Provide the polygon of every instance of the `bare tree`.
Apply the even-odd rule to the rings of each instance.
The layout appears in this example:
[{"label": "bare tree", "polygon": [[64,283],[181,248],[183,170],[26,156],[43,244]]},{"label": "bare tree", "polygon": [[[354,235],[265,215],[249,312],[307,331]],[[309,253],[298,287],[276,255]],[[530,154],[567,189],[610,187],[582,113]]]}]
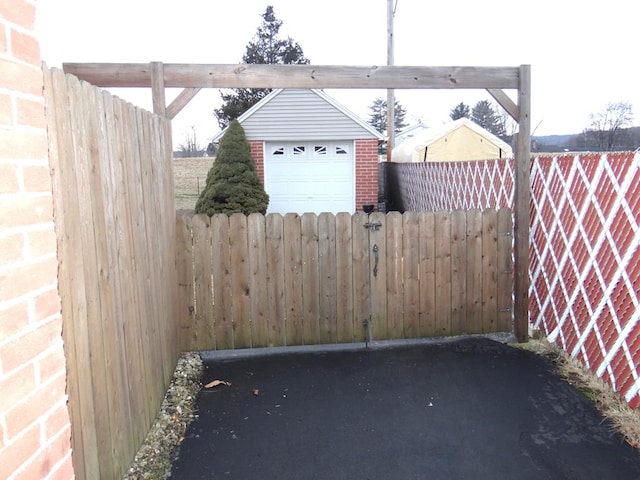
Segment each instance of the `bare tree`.
[{"label": "bare tree", "polygon": [[183,141],[179,146],[179,150],[183,157],[192,157],[201,155],[203,150],[197,139],[195,128],[195,126],[191,126],[191,131],[186,134]]},{"label": "bare tree", "polygon": [[633,121],[632,105],[628,102],[618,102],[616,103],[608,103],[601,111],[589,114],[589,123],[587,127],[583,132],[585,143],[588,147],[603,151],[611,151],[623,148],[624,137],[627,132],[624,127],[630,126]]}]

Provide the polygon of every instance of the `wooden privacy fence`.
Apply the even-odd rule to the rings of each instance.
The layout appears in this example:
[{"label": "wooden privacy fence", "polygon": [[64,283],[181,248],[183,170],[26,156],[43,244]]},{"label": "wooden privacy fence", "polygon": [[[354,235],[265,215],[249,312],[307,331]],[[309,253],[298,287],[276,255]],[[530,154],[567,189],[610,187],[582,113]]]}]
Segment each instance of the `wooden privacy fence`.
[{"label": "wooden privacy fence", "polygon": [[252,215],[177,216],[177,258],[181,344],[182,350],[198,350],[350,342],[504,331],[512,331],[512,301],[513,283],[512,260],[512,214],[509,209],[459,211],[356,214]]},{"label": "wooden privacy fence", "polygon": [[72,445],[75,476],[79,479],[113,479],[122,477],[146,435],[158,411],[178,359],[174,255],[175,249],[175,212],[173,202],[173,178],[169,121],[135,107],[70,75],[44,67],[45,97],[51,159],[59,265],[59,290],[62,302],[63,336],[68,373],[67,380],[68,405],[72,422]]}]

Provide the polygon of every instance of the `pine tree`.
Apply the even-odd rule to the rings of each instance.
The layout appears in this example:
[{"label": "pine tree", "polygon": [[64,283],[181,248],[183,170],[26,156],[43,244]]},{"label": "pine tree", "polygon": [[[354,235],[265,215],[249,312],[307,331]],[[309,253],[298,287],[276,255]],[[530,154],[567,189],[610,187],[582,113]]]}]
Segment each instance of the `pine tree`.
[{"label": "pine tree", "polygon": [[[381,97],[375,99],[369,107],[370,111],[369,122],[375,129],[381,133],[386,133],[387,111],[387,102]],[[394,132],[398,132],[408,125],[405,123],[406,110],[396,99],[394,102]]]},{"label": "pine tree", "polygon": [[[276,17],[272,6],[268,6],[262,16],[263,22],[259,27],[253,39],[246,47],[246,51],[242,59],[244,64],[308,64],[309,60],[305,57],[301,46],[289,37],[285,39],[279,38],[279,31],[283,22]],[[221,129],[226,128],[230,121],[237,118],[267,95],[272,89],[237,89],[221,93],[223,104],[219,109],[215,109],[214,113]]]},{"label": "pine tree", "polygon": [[469,106],[462,102],[461,102],[453,108],[450,113],[450,118],[454,121],[463,118],[470,118],[470,110]]},{"label": "pine tree", "polygon": [[504,136],[506,132],[506,127],[503,120],[493,107],[489,101],[485,100],[481,100],[474,105],[471,115],[471,120],[489,132],[497,136]]},{"label": "pine tree", "polygon": [[206,185],[197,202],[195,208],[195,213],[203,213],[211,216],[217,213],[231,214],[239,212],[246,214],[259,213],[265,214],[268,206],[269,198],[258,176],[244,130],[237,120],[233,120],[230,124],[227,131],[220,141],[217,157],[207,176]]}]

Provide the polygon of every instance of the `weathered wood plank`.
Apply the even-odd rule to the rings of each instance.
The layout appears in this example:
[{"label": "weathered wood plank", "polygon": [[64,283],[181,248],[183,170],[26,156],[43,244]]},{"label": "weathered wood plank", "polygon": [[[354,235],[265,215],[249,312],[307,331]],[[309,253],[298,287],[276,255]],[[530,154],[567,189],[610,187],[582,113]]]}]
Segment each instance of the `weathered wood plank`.
[{"label": "weathered wood plank", "polygon": [[435,213],[435,270],[436,314],[435,323],[437,336],[446,336],[451,334],[451,297],[452,293],[451,276],[451,216],[449,212],[442,211]]},{"label": "weathered wood plank", "polygon": [[482,213],[483,220],[482,247],[482,255],[483,259],[482,266],[482,324],[483,332],[495,332],[497,320],[497,284],[497,210],[484,210]]},{"label": "weathered wood plank", "polygon": [[269,321],[268,328],[268,345],[275,346],[286,345],[286,336],[287,322],[284,279],[285,272],[284,265],[284,226],[283,217],[279,214],[271,214],[267,216],[266,225],[266,239],[268,275],[268,317]]},{"label": "weathered wood plank", "polygon": [[199,92],[202,88],[185,88],[171,103],[166,109],[166,115],[168,119],[173,119]]},{"label": "weathered wood plank", "polygon": [[216,349],[230,349],[234,348],[233,335],[233,290],[231,268],[231,257],[229,217],[225,214],[216,214],[211,217],[212,260],[213,282],[213,296]]},{"label": "weathered wood plank", "polygon": [[[370,225],[372,225],[369,229],[369,254],[371,255],[369,280],[371,283],[371,321],[370,331],[372,340],[380,340],[388,338],[387,311],[387,245],[386,247],[387,236],[386,215],[379,212],[375,212],[370,215],[368,220]],[[377,254],[378,261],[374,260]],[[372,226],[378,223],[379,226]]]},{"label": "weathered wood plank", "polygon": [[178,300],[178,319],[180,331],[179,341],[181,353],[182,352],[195,350],[195,345],[192,345],[190,335],[193,331],[192,327],[193,315],[195,311],[194,282],[194,263],[192,239],[192,221],[191,216],[185,215],[178,215],[176,218],[176,253],[177,287],[179,293]]},{"label": "weathered wood plank", "polygon": [[330,213],[321,213],[318,218],[318,236],[319,270],[320,294],[319,313],[320,343],[335,343],[337,330],[336,321],[337,284],[336,283],[336,242],[335,219],[334,215]]},{"label": "weathered wood plank", "polygon": [[[322,88],[429,89],[518,89],[519,75],[518,67],[415,66],[366,66],[231,64],[163,64],[164,84],[167,88]],[[151,87],[153,64],[141,63],[63,63],[63,70],[95,85],[105,87]]]},{"label": "weathered wood plank", "polygon": [[467,211],[467,228],[466,232],[467,240],[467,263],[468,263],[466,284],[467,298],[466,331],[471,334],[482,333],[482,257],[482,211],[475,209]]},{"label": "weathered wood plank", "polygon": [[433,212],[419,212],[419,266],[420,291],[419,303],[419,336],[423,337],[436,335],[436,293],[435,270],[435,216]]},{"label": "weathered wood plank", "polygon": [[295,213],[287,213],[284,217],[283,225],[284,227],[284,279],[285,285],[284,290],[286,306],[286,345],[303,345],[303,318],[304,314],[303,303],[302,262],[301,231],[301,219],[299,215]]},{"label": "weathered wood plank", "polygon": [[354,334],[353,301],[353,264],[352,260],[353,254],[352,250],[351,215],[343,212],[337,214],[335,219],[336,241],[336,262],[337,266],[336,275],[337,292],[336,315],[336,342],[353,342],[355,339]]},{"label": "weathered wood plank", "polygon": [[229,217],[230,229],[231,271],[232,277],[232,300],[234,343],[234,348],[251,348],[251,332],[249,276],[247,226],[246,215],[237,212]]},{"label": "weathered wood plank", "polygon": [[361,212],[357,212],[351,218],[352,226],[351,230],[352,240],[353,295],[353,307],[354,341],[363,341],[368,340],[366,336],[371,314],[371,296],[369,278],[371,273],[370,256],[371,248],[369,245],[369,237],[368,230],[364,226],[369,220],[367,215]]},{"label": "weathered wood plank", "polygon": [[461,334],[466,332],[466,321],[467,317],[466,306],[466,278],[467,274],[466,227],[466,212],[461,210],[456,210],[451,213],[451,334],[456,335]]},{"label": "weathered wood plank", "polygon": [[319,304],[320,300],[319,268],[318,249],[318,227],[316,214],[306,213],[301,216],[301,235],[302,259],[303,303],[304,312],[303,323],[303,340],[304,344],[317,344],[320,340],[319,324],[320,310]]},{"label": "weathered wood plank", "polygon": [[[269,319],[270,315],[269,308],[267,261],[268,252],[265,228],[265,216],[254,212],[247,217],[248,229],[249,261],[250,272],[249,285],[250,296],[252,328],[251,337],[251,347],[265,347],[269,345]],[[278,282],[283,289],[283,281],[281,277]],[[271,220],[267,217],[267,223]]]},{"label": "weathered wood plank", "polygon": [[398,212],[391,212],[386,215],[386,255],[380,261],[386,261],[387,307],[387,338],[392,339],[403,338],[403,287],[402,283],[403,277],[403,216]]},{"label": "weathered wood plank", "polygon": [[403,279],[402,284],[403,292],[403,316],[404,336],[407,338],[416,338],[420,337],[419,329],[420,319],[420,247],[419,214],[416,212],[405,212],[402,217],[403,225],[402,249],[403,265]]},{"label": "weathered wood plank", "polygon": [[512,211],[507,208],[503,208],[498,211],[497,268],[498,273],[497,300],[498,315],[496,329],[501,332],[513,332],[513,301],[512,297],[513,287],[512,241],[513,237]]},{"label": "weathered wood plank", "polygon": [[200,214],[193,217],[193,250],[195,259],[194,266],[195,298],[195,337],[198,350],[215,349],[215,341],[213,337],[215,332],[214,323],[214,308],[212,300],[213,294],[212,271],[213,273],[210,219],[207,215]]}]

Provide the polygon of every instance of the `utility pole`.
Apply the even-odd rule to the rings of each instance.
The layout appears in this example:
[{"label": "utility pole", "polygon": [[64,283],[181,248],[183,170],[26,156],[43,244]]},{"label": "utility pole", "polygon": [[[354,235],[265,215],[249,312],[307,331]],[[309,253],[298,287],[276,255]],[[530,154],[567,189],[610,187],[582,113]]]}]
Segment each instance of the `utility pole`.
[{"label": "utility pole", "polygon": [[[394,146],[394,116],[395,98],[393,89],[387,89],[387,117],[386,121],[387,125],[387,153],[386,157],[387,162],[391,162],[392,150]],[[387,0],[387,65],[392,66],[394,63],[394,27],[394,1],[398,0]]]}]

